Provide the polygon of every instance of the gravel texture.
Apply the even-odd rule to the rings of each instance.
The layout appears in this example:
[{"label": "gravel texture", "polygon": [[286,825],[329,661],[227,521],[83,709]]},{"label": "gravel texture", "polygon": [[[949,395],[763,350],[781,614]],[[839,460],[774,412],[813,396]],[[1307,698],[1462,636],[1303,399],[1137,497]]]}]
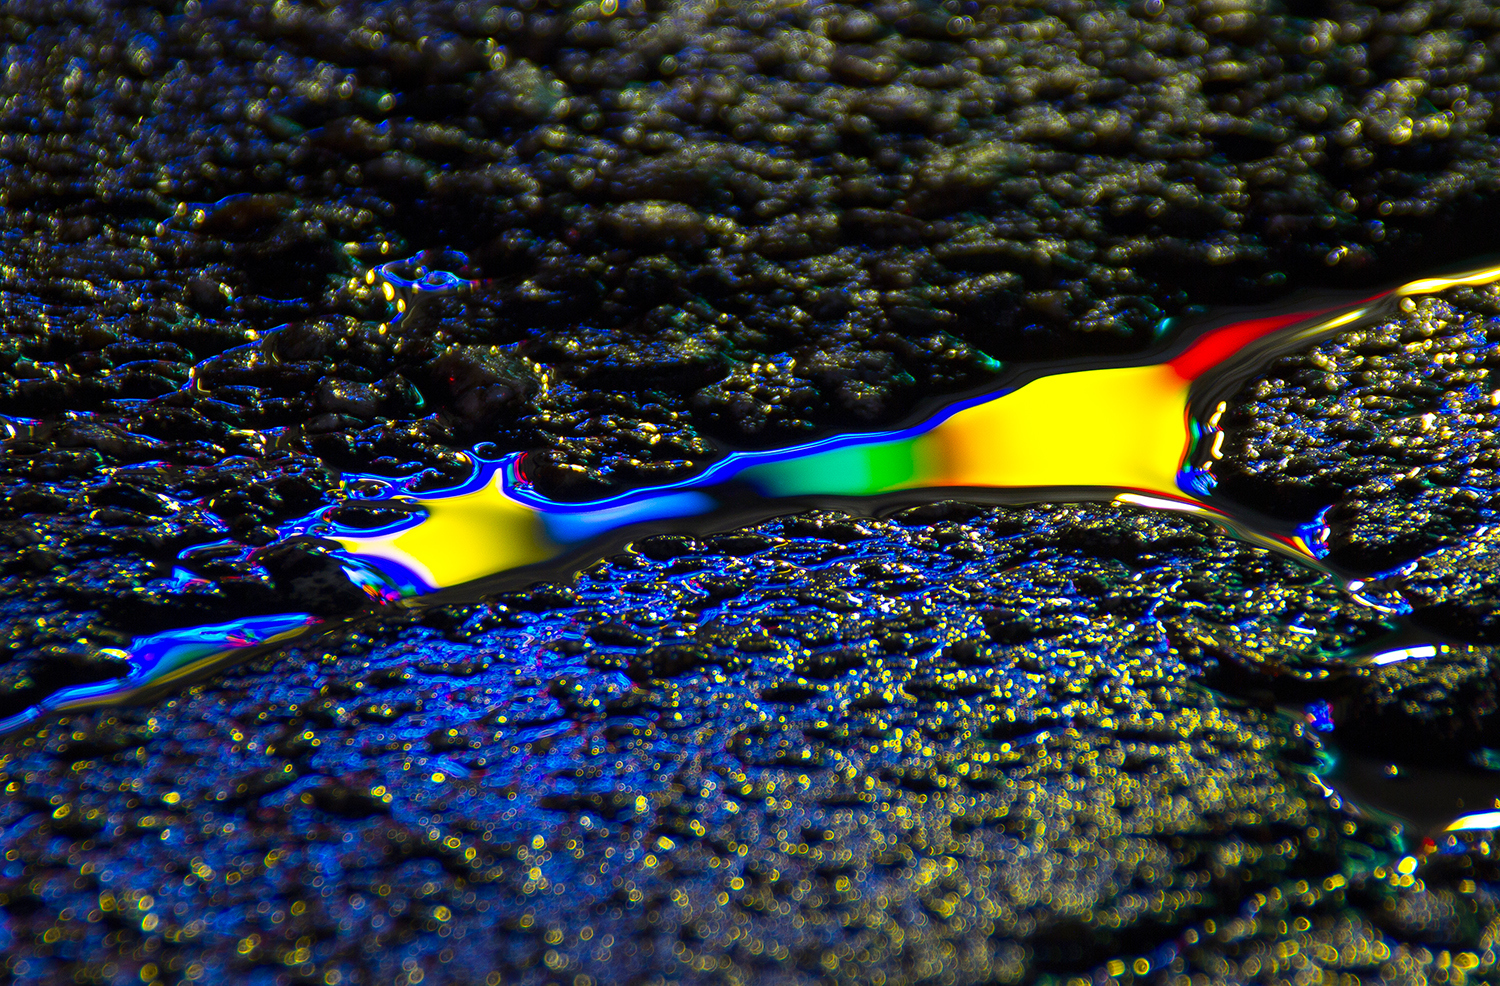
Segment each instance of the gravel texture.
[{"label": "gravel texture", "polygon": [[1369,611],[1294,567],[1201,524],[1106,506],[969,509],[963,522],[807,516],[699,546],[662,538],[588,570],[573,587],[511,594],[485,606],[437,609],[415,623],[382,621],[228,674],[222,681],[149,707],[85,715],[11,742],[3,770],[19,794],[3,810],[22,876],[4,885],[19,973],[109,981],[156,974],[212,980],[393,982],[414,968],[438,982],[504,981],[1022,982],[1136,963],[1226,981],[1294,968],[1392,976],[1433,962],[1429,938],[1469,945],[1500,912],[1500,896],[1458,886],[1487,856],[1440,857],[1452,871],[1430,888],[1373,866],[1400,856],[1399,829],[1341,806],[1310,777],[1327,756],[1298,719],[1214,694],[1193,681],[1218,649],[1282,643],[1282,656],[1355,646],[1384,629]]},{"label": "gravel texture", "polygon": [[[1452,841],[1339,797],[1336,756],[1458,770],[1483,788],[1500,758],[1494,417],[1500,291],[1451,291],[1272,365],[1228,403],[1218,496],[1294,520],[1326,510],[1331,556],[1412,609],[1392,616],[1354,602],[1308,571],[1195,521],[1106,506],[929,507],[878,519],[820,512],[702,540],[658,536],[563,583],[403,616],[358,613],[359,596],[314,549],[274,544],[276,527],[345,495],[352,470],[450,484],[473,443],[523,449],[543,490],[573,498],[690,475],[723,449],[901,423],[922,399],[982,384],[1013,360],[1138,352],[1199,306],[1273,300],[1298,287],[1382,285],[1494,247],[1496,14],[1488,3],[791,4],[46,4],[14,0],[0,10],[0,413],[10,415],[0,470],[0,714],[64,686],[114,676],[131,635],[291,608],[354,618],[335,633],[140,707],[73,716],[0,739],[0,970],[23,983],[826,983],[1482,981],[1496,977],[1500,876],[1484,832]],[[367,270],[423,253],[480,283],[395,314]],[[1361,659],[1403,633],[1450,643],[1434,661],[1376,668]],[[1335,732],[1309,733],[1304,704],[1331,701]]]}]

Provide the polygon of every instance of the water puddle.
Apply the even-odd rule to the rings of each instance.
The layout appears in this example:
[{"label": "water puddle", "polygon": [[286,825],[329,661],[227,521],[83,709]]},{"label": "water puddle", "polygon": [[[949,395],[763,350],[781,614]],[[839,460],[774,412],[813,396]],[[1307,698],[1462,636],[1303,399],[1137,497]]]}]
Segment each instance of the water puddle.
[{"label": "water puddle", "polygon": [[1412,832],[1430,834],[1500,828],[1500,814],[1494,801],[1500,790],[1500,777],[1477,771],[1405,764],[1336,750],[1332,768],[1323,779],[1350,802],[1365,811],[1382,813]]},{"label": "water puddle", "polygon": [[[888,432],[847,434],[781,449],[730,452],[693,478],[581,504],[546,499],[527,481],[525,452],[490,458],[471,453],[472,475],[452,489],[417,494],[379,476],[346,476],[352,502],[388,508],[400,518],[374,530],[339,524],[335,505],[280,529],[280,540],[317,539],[330,548],[346,575],[378,605],[418,607],[454,590],[477,595],[506,579],[528,581],[571,569],[625,541],[664,530],[703,534],[817,506],[842,506],[863,511],[953,497],[984,502],[1103,501],[1206,518],[1242,539],[1281,553],[1319,572],[1364,604],[1397,615],[1406,608],[1400,597],[1326,562],[1321,517],[1300,525],[1281,524],[1215,497],[1215,470],[1225,439],[1218,422],[1234,392],[1273,357],[1390,314],[1403,298],[1500,280],[1500,267],[1430,278],[1353,301],[1209,324],[1160,353],[1107,365],[1077,362],[1014,368],[1001,385],[930,409],[908,427]],[[128,656],[134,670],[121,679],[64,690],[0,724],[0,730],[14,729],[45,715],[125,702],[327,627],[306,614],[286,614],[176,631],[134,641]],[[421,262],[393,262],[368,272],[395,312],[383,331],[395,331],[428,297],[479,284],[428,264],[462,265],[453,255]],[[1347,758],[1343,784],[1352,797],[1380,804],[1395,787]],[[1474,808],[1473,794],[1433,800],[1431,814],[1400,808],[1398,815],[1423,824]],[[1432,657],[1438,644],[1414,639],[1370,657],[1374,665]],[[30,427],[19,419],[4,423],[9,430]]]},{"label": "water puddle", "polygon": [[[1344,306],[1278,314],[1209,327],[1153,360],[1112,366],[1021,367],[1002,386],[936,408],[910,427],[890,432],[841,435],[782,449],[731,452],[693,478],[584,503],[554,501],[538,494],[525,478],[525,452],[487,460],[474,455],[471,479],[450,490],[416,496],[375,477],[356,477],[368,490],[365,500],[414,508],[405,519],[377,530],[345,528],[330,519],[334,507],[282,531],[283,537],[319,536],[337,542],[346,562],[385,584],[372,596],[409,599],[523,568],[571,558],[580,547],[627,528],[670,522],[673,530],[702,531],[751,514],[766,517],[847,500],[865,508],[956,495],[994,502],[1098,499],[1204,517],[1251,542],[1296,558],[1377,607],[1390,605],[1372,597],[1357,573],[1338,572],[1324,562],[1322,519],[1289,528],[1213,497],[1213,469],[1222,452],[1223,433],[1218,426],[1228,397],[1270,359],[1389,312],[1401,298],[1500,280],[1500,267],[1455,276],[1425,279]],[[400,282],[450,287],[475,283],[426,275]]]},{"label": "water puddle", "polygon": [[323,622],[310,614],[294,613],[248,618],[166,632],[134,639],[126,656],[132,665],[131,673],[116,679],[60,690],[27,709],[0,722],[0,732],[13,730],[52,714],[59,714],[101,706],[127,704],[143,700],[160,691],[194,679],[235,661],[272,650],[298,638]]}]

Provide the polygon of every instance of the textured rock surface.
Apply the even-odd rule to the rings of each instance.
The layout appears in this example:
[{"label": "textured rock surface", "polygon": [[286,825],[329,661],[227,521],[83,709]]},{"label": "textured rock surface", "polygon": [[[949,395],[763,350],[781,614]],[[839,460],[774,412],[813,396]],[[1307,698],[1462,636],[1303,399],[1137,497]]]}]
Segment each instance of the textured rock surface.
[{"label": "textured rock surface", "polygon": [[1500,442],[1494,431],[1499,390],[1492,370],[1500,363],[1496,342],[1500,292],[1486,288],[1405,301],[1404,312],[1370,329],[1344,334],[1304,353],[1282,359],[1242,392],[1224,419],[1226,467],[1219,492],[1299,518],[1326,509],[1331,558],[1359,572],[1400,572],[1400,583],[1418,621],[1437,632],[1454,632],[1480,640],[1493,640],[1495,584],[1492,529],[1498,512],[1495,466],[1500,463]]},{"label": "textured rock surface", "polygon": [[[216,445],[215,429],[289,427],[321,434],[321,456],[393,471],[442,465],[451,428],[540,446],[539,479],[579,494],[687,469],[706,455],[705,435],[775,442],[817,427],[891,421],[918,395],[984,380],[997,358],[1138,348],[1183,303],[1249,300],[1417,255],[1423,264],[1471,250],[1452,223],[1479,218],[1494,180],[1492,7],[1482,3],[1278,5],[1230,1],[1208,4],[710,5],[381,5],[205,4],[175,12],[94,4],[8,3],[0,154],[6,162],[1,249],[8,327],[0,405],[24,413],[91,410],[172,391],[199,360],[211,393],[149,428]],[[488,301],[379,340],[343,321],[372,316],[369,299],[346,279],[363,265],[432,248],[464,248],[495,282]],[[219,355],[293,321],[279,371],[253,365],[251,350]],[[661,441],[639,442],[642,423],[656,425]]]},{"label": "textured rock surface", "polygon": [[825,518],[820,538],[806,520],[763,526],[759,545],[651,546],[588,570],[574,590],[527,593],[331,638],[151,708],[83,716],[12,743],[3,770],[20,792],[4,816],[22,872],[4,891],[30,975],[132,976],[146,966],[216,982],[230,976],[387,982],[414,967],[443,982],[492,967],[502,981],[621,980],[625,970],[691,980],[1021,982],[1138,961],[1222,979],[1296,967],[1388,975],[1419,966],[1426,935],[1470,943],[1500,911],[1491,892],[1393,885],[1370,868],[1398,854],[1395,830],[1340,807],[1308,776],[1323,755],[1296,720],[1216,697],[1190,681],[1223,628],[1329,649],[1381,631],[1367,609],[1201,524],[1101,506],[976,511],[964,524]]},{"label": "textured rock surface", "polygon": [[[1,713],[122,668],[116,649],[138,633],[290,608],[350,614],[358,597],[315,552],[273,545],[275,527],[346,495],[349,470],[451,483],[470,443],[527,449],[539,485],[572,497],[689,474],[726,442],[775,444],[820,430],[892,426],[921,398],[984,382],[1003,360],[1138,350],[1192,305],[1273,298],[1291,287],[1410,278],[1455,251],[1492,247],[1494,12],[1487,3],[1359,4],[650,5],[4,4],[0,24],[0,412],[12,416],[0,466]],[[1229,403],[1219,493],[1300,520],[1326,512],[1336,562],[1389,575],[1422,632],[1454,634],[1454,650],[1427,665],[1359,666],[1398,621],[1337,593],[1309,572],[1192,521],[1108,507],[928,507],[880,520],[819,513],[707,539],[651,538],[564,585],[365,623],[143,707],[74,717],[0,739],[0,946],[7,975],[21,982],[901,982],[1467,980],[1494,978],[1500,880],[1486,839],[1430,845],[1324,790],[1330,754],[1290,709],[1319,696],[1334,701],[1335,740],[1385,758],[1493,765],[1495,675],[1494,290],[1419,299],[1389,322],[1279,361]],[[482,285],[395,313],[365,271],[395,258],[459,249]]]}]

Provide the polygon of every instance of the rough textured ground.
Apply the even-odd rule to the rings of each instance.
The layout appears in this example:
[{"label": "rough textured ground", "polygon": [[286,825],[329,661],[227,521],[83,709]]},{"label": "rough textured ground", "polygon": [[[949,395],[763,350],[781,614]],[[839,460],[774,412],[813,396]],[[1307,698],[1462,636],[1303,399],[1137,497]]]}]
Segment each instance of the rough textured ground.
[{"label": "rough textured ground", "polygon": [[1295,720],[1212,694],[1190,680],[1227,636],[1281,643],[1282,656],[1356,645],[1382,629],[1370,612],[1283,562],[1199,524],[1103,506],[958,510],[950,520],[805,518],[697,546],[665,538],[588,571],[571,591],[515,594],[488,606],[440,610],[415,624],[385,622],[229,675],[223,681],[149,708],[80,717],[11,743],[4,771],[17,789],[3,816],[21,872],[6,888],[15,971],[41,979],[121,980],[156,973],[204,980],[393,982],[407,968],[441,982],[507,981],[1018,982],[1143,962],[1161,971],[1271,981],[1292,968],[1391,975],[1433,963],[1432,940],[1474,953],[1500,906],[1485,875],[1486,855],[1445,858],[1434,886],[1390,880],[1401,843],[1393,828],[1343,809],[1310,778],[1323,754]]},{"label": "rough textured ground", "polygon": [[[290,608],[347,614],[357,599],[311,551],[272,545],[275,526],[341,496],[341,469],[450,482],[469,443],[528,449],[542,487],[571,497],[689,474],[726,442],[771,444],[830,429],[894,425],[919,398],[984,382],[1003,360],[1141,350],[1169,316],[1206,304],[1272,299],[1294,287],[1406,280],[1442,259],[1493,249],[1495,13],[1486,3],[797,4],[97,5],[16,1],[0,11],[0,413],[13,416],[0,465],[1,713],[121,668],[112,650],[137,633]],[[817,514],[704,541],[653,539],[564,585],[362,625],[143,708],[75,717],[0,740],[0,944],[6,977],[25,983],[758,982],[1456,982],[1495,978],[1500,876],[1482,834],[1424,855],[1420,835],[1326,793],[1330,741],[1382,761],[1480,769],[1500,761],[1494,413],[1500,293],[1471,290],[1418,301],[1386,322],[1278,362],[1230,402],[1219,493],[1298,520],[1328,510],[1333,557],[1405,595],[1418,631],[1451,635],[1454,649],[1429,663],[1370,670],[1357,664],[1395,625],[1289,564],[1195,522],[1100,506],[936,507],[881,520]],[[426,304],[397,321],[363,272],[398,256],[464,249],[481,289]],[[1328,698],[1338,728],[1319,741],[1293,711]]]},{"label": "rough textured ground", "polygon": [[[919,395],[984,380],[996,359],[1138,348],[1184,304],[1274,298],[1289,287],[1384,276],[1483,250],[1495,180],[1493,6],[1480,2],[1276,5],[1256,0],[1129,6],[1114,3],[652,4],[561,5],[208,3],[169,9],[20,1],[6,5],[0,143],[4,169],[0,248],[8,327],[0,405],[19,413],[104,410],[176,389],[201,360],[207,394],[140,426],[164,440],[223,443],[225,428],[293,428],[327,461],[409,471],[443,466],[455,431],[538,445],[541,481],[576,494],[659,478],[702,461],[705,437],[781,442],[815,428],[890,421]],[[464,249],[497,285],[487,304],[381,339],[347,323],[375,312],[350,276],[374,261],[442,248]],[[223,353],[289,322],[275,371]],[[639,442],[642,423],[656,425],[660,442]]]}]

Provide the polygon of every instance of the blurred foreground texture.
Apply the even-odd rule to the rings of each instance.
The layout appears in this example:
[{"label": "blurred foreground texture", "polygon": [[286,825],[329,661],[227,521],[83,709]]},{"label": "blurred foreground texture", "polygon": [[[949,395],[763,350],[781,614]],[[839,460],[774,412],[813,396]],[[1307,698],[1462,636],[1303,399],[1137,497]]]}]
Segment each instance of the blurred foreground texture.
[{"label": "blurred foreground texture", "polygon": [[[1205,306],[1273,302],[1299,289],[1385,286],[1497,248],[1499,13],[1487,2],[712,3],[48,3],[0,4],[0,413],[11,417],[0,468],[0,715],[71,684],[114,677],[132,635],[291,609],[353,615],[363,598],[315,549],[273,543],[278,525],[347,496],[343,471],[455,483],[466,447],[524,448],[543,491],[576,499],[692,475],[724,445],[772,445],[901,422],[919,399],[984,384],[1008,361],[1135,353]],[[148,705],[57,720],[0,739],[0,970],[15,983],[459,984],[1478,983],[1500,975],[1500,864],[1485,832],[1449,842],[1329,792],[1358,761],[1380,775],[1442,771],[1484,791],[1500,758],[1499,291],[1424,297],[1386,323],[1272,364],[1227,409],[1220,492],[1294,520],[1324,514],[1337,561],[1390,577],[1424,627],[1459,641],[1433,660],[1376,668],[1357,663],[1393,626],[1298,566],[1190,519],[1102,505],[925,506],[877,520],[820,511],[700,540],[659,534],[567,581],[397,616],[379,614]],[[425,251],[466,253],[481,289],[436,300],[397,322],[365,271]],[[1330,701],[1335,731],[1310,736],[1302,707]]]}]

